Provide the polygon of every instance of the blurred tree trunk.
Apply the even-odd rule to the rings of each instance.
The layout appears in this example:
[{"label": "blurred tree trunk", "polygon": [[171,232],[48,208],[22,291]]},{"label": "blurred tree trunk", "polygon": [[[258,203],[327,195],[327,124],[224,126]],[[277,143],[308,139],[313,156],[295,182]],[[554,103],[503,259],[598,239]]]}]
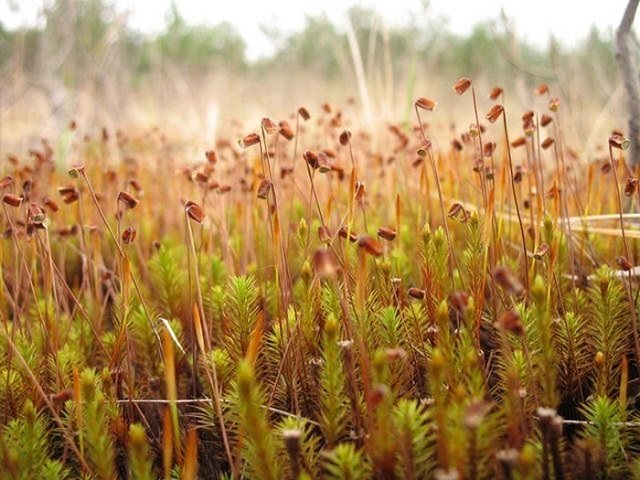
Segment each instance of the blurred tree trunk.
[{"label": "blurred tree trunk", "polygon": [[629,0],[624,12],[624,15],[616,33],[616,59],[618,63],[627,96],[629,113],[628,134],[631,144],[629,156],[630,163],[635,165],[640,163],[640,81],[637,68],[634,49],[632,47],[632,41],[633,35],[631,30],[635,16],[640,0]]}]

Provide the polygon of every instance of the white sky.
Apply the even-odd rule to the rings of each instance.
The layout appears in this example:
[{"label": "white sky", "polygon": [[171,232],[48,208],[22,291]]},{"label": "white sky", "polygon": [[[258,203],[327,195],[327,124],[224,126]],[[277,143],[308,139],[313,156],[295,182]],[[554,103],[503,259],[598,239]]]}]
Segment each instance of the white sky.
[{"label": "white sky", "polygon": [[[451,30],[458,33],[467,33],[476,22],[498,18],[502,7],[509,18],[513,19],[516,29],[523,38],[538,44],[545,45],[551,33],[568,46],[585,35],[593,24],[604,31],[616,28],[628,0],[430,0],[429,11],[432,18],[447,18]],[[419,11],[422,0],[183,0],[176,0],[178,9],[189,23],[216,23],[227,20],[238,29],[248,45],[248,57],[252,59],[271,53],[273,48],[268,39],[262,32],[260,25],[274,25],[287,32],[303,28],[306,14],[313,15],[325,13],[338,24],[342,21],[345,10],[354,5],[373,7],[391,24],[404,23],[413,12]],[[152,32],[161,30],[172,0],[111,0],[119,9],[130,12],[130,26],[145,32]],[[43,0],[0,0],[0,20],[8,26],[36,22]],[[11,9],[8,3],[13,3],[16,10]]]}]

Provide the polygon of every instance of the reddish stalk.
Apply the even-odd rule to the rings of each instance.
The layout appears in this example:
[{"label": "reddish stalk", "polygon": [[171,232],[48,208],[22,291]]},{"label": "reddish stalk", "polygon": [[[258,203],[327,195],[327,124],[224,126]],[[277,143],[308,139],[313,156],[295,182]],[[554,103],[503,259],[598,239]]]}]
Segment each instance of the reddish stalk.
[{"label": "reddish stalk", "polygon": [[[634,263],[630,248],[627,239],[625,231],[622,200],[616,164],[614,160],[612,147],[610,142],[609,147],[609,156],[614,177],[621,233],[626,257],[632,266]],[[628,282],[625,290],[629,301],[633,333],[634,351],[636,358],[636,367],[640,376],[640,338],[638,332],[636,308],[632,290],[632,269],[628,270]]]},{"label": "reddish stalk", "polygon": [[457,263],[447,222],[447,217],[442,192],[440,179],[436,163],[433,155],[431,143],[428,140],[426,136],[417,103],[415,106],[415,111],[418,121],[420,131],[424,142],[426,146],[433,173],[437,191],[439,202],[443,226],[447,239],[450,257],[449,259],[450,279],[453,285],[455,285],[455,280],[454,273]]},{"label": "reddish stalk", "polygon": [[522,248],[525,283],[525,299],[528,298],[529,292],[529,279],[527,255],[526,238],[523,225],[514,179],[514,173],[508,132],[506,114],[506,110],[502,110],[503,125],[505,137],[510,176],[510,182],[520,230],[522,244]]}]

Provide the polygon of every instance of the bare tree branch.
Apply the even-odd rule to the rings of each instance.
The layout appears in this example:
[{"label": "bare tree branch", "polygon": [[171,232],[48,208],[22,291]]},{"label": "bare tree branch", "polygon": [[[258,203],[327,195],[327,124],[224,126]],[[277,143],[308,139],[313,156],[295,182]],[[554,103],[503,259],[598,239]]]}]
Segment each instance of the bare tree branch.
[{"label": "bare tree branch", "polygon": [[640,164],[640,87],[637,67],[635,59],[633,54],[631,30],[638,6],[640,0],[629,0],[624,12],[624,15],[616,33],[616,58],[621,73],[627,96],[628,101],[629,117],[628,126],[629,130],[628,134],[631,144],[629,158],[631,164]]}]

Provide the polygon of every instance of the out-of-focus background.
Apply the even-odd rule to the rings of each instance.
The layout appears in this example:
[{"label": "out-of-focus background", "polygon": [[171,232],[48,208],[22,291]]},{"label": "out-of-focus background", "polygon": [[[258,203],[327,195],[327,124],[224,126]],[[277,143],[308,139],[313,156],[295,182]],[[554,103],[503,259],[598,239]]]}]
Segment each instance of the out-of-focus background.
[{"label": "out-of-focus background", "polygon": [[524,109],[536,102],[533,87],[546,82],[563,103],[563,115],[572,118],[564,127],[575,142],[585,144],[615,127],[625,127],[624,95],[614,56],[614,33],[626,1],[595,2],[405,1],[372,2],[228,1],[190,1],[58,0],[36,1],[0,0],[0,145],[13,146],[63,131],[73,119],[84,129],[117,128],[157,125],[166,131],[190,137],[210,139],[231,129],[238,118],[247,123],[266,115],[279,119],[302,105],[317,109],[322,102],[351,106],[365,122],[409,121],[414,98],[425,95],[439,100],[440,123],[455,121],[454,111],[470,115],[451,93],[451,85],[462,75],[473,78],[484,106],[490,105],[486,95],[494,84],[505,88],[505,103]]}]

